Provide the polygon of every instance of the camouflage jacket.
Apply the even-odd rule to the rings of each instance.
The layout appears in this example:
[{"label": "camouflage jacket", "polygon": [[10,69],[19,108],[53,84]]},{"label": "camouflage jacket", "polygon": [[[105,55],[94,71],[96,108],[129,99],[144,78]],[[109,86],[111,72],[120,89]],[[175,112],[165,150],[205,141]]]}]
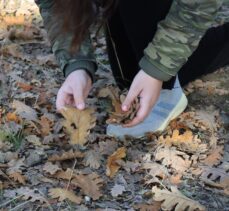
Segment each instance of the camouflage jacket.
[{"label": "camouflage jacket", "polygon": [[[217,22],[221,24],[228,21],[229,0],[174,0],[171,7],[170,11],[165,19],[159,23],[157,33],[152,41],[144,51],[144,55],[139,64],[140,68],[144,70],[148,74],[163,81],[166,81],[177,74],[182,65],[186,63],[188,58],[198,46],[198,44],[208,28],[215,26]],[[72,36],[72,34],[64,34],[58,33],[61,27],[60,20],[56,20],[52,13],[54,2],[54,0],[35,0],[39,7],[44,21],[44,25],[47,30],[52,45],[52,49],[65,76],[78,69],[86,69],[93,77],[97,67],[96,60],[93,54],[93,50],[90,41],[90,37],[88,36],[81,45],[79,51],[73,55],[69,53]]]}]

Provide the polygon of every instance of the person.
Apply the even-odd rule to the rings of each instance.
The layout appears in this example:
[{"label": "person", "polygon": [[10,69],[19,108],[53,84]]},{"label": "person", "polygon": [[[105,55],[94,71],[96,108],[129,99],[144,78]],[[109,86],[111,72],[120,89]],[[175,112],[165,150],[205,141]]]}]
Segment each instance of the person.
[{"label": "person", "polygon": [[117,84],[121,89],[128,88],[129,92],[122,106],[123,111],[127,111],[136,97],[140,97],[140,107],[135,118],[129,123],[123,126],[115,125],[108,125],[107,134],[121,138],[127,135],[142,137],[147,132],[163,131],[172,119],[176,118],[187,107],[187,99],[183,92],[181,87],[204,74],[210,73],[225,65],[229,64],[229,25],[228,20],[229,0],[196,0],[192,1],[184,0],[146,0],[142,1],[130,0],[70,0],[66,1],[60,0],[35,0],[39,8],[52,45],[52,49],[66,78],[57,95],[56,105],[59,110],[66,105],[73,105],[80,109],[85,109],[85,101],[91,88],[97,66],[89,36],[89,29],[97,23],[105,24],[108,53],[112,71]]}]

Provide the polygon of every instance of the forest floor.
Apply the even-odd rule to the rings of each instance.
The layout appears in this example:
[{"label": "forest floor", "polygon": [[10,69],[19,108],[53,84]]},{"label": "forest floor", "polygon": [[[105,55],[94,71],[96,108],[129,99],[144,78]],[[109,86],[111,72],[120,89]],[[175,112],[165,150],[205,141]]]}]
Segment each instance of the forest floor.
[{"label": "forest floor", "polygon": [[[95,52],[99,67],[94,85],[87,102],[89,107],[95,109],[96,125],[91,131],[84,146],[72,145],[63,116],[56,112],[55,103],[57,91],[64,79],[63,75],[57,65],[35,4],[30,1],[21,1],[21,7],[13,10],[2,9],[0,15],[0,210],[95,210],[99,211],[132,210],[150,211],[160,210],[213,210],[223,211],[229,210],[229,81],[228,66],[216,72],[203,77],[189,84],[184,89],[189,101],[188,108],[175,120],[170,124],[162,134],[148,134],[142,139],[127,137],[122,141],[105,135],[107,114],[103,103],[96,97],[99,90],[114,82],[107,57],[104,37],[96,38],[92,36],[93,44],[96,48]],[[108,170],[113,171],[114,176],[108,176]]]}]

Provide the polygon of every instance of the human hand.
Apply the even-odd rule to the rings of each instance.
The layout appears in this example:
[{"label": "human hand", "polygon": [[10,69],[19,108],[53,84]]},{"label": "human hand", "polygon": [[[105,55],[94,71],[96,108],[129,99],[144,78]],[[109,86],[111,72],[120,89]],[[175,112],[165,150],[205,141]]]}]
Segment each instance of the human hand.
[{"label": "human hand", "polygon": [[76,107],[82,111],[85,107],[85,100],[87,97],[91,88],[92,84],[91,78],[85,70],[77,70],[68,75],[68,76],[65,81],[62,85],[58,92],[57,96],[56,105],[58,111],[60,110],[67,105],[75,106]]},{"label": "human hand", "polygon": [[135,77],[132,83],[129,91],[127,96],[122,105],[122,110],[124,111],[128,111],[132,103],[136,97],[140,97],[140,107],[136,115],[136,117],[129,123],[122,126],[124,127],[131,127],[136,125],[143,121],[148,115],[152,109],[158,98],[162,87],[162,81],[159,80],[152,77],[146,73],[142,70],[141,69]]}]

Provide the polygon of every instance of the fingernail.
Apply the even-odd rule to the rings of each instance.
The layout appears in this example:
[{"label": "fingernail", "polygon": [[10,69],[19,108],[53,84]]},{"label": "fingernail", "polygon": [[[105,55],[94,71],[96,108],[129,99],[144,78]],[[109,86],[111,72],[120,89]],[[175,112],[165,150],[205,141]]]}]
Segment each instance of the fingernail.
[{"label": "fingernail", "polygon": [[127,111],[128,110],[128,106],[127,105],[123,105],[122,108],[123,111]]},{"label": "fingernail", "polygon": [[85,106],[84,103],[81,103],[77,105],[77,107],[79,110],[83,110]]}]

